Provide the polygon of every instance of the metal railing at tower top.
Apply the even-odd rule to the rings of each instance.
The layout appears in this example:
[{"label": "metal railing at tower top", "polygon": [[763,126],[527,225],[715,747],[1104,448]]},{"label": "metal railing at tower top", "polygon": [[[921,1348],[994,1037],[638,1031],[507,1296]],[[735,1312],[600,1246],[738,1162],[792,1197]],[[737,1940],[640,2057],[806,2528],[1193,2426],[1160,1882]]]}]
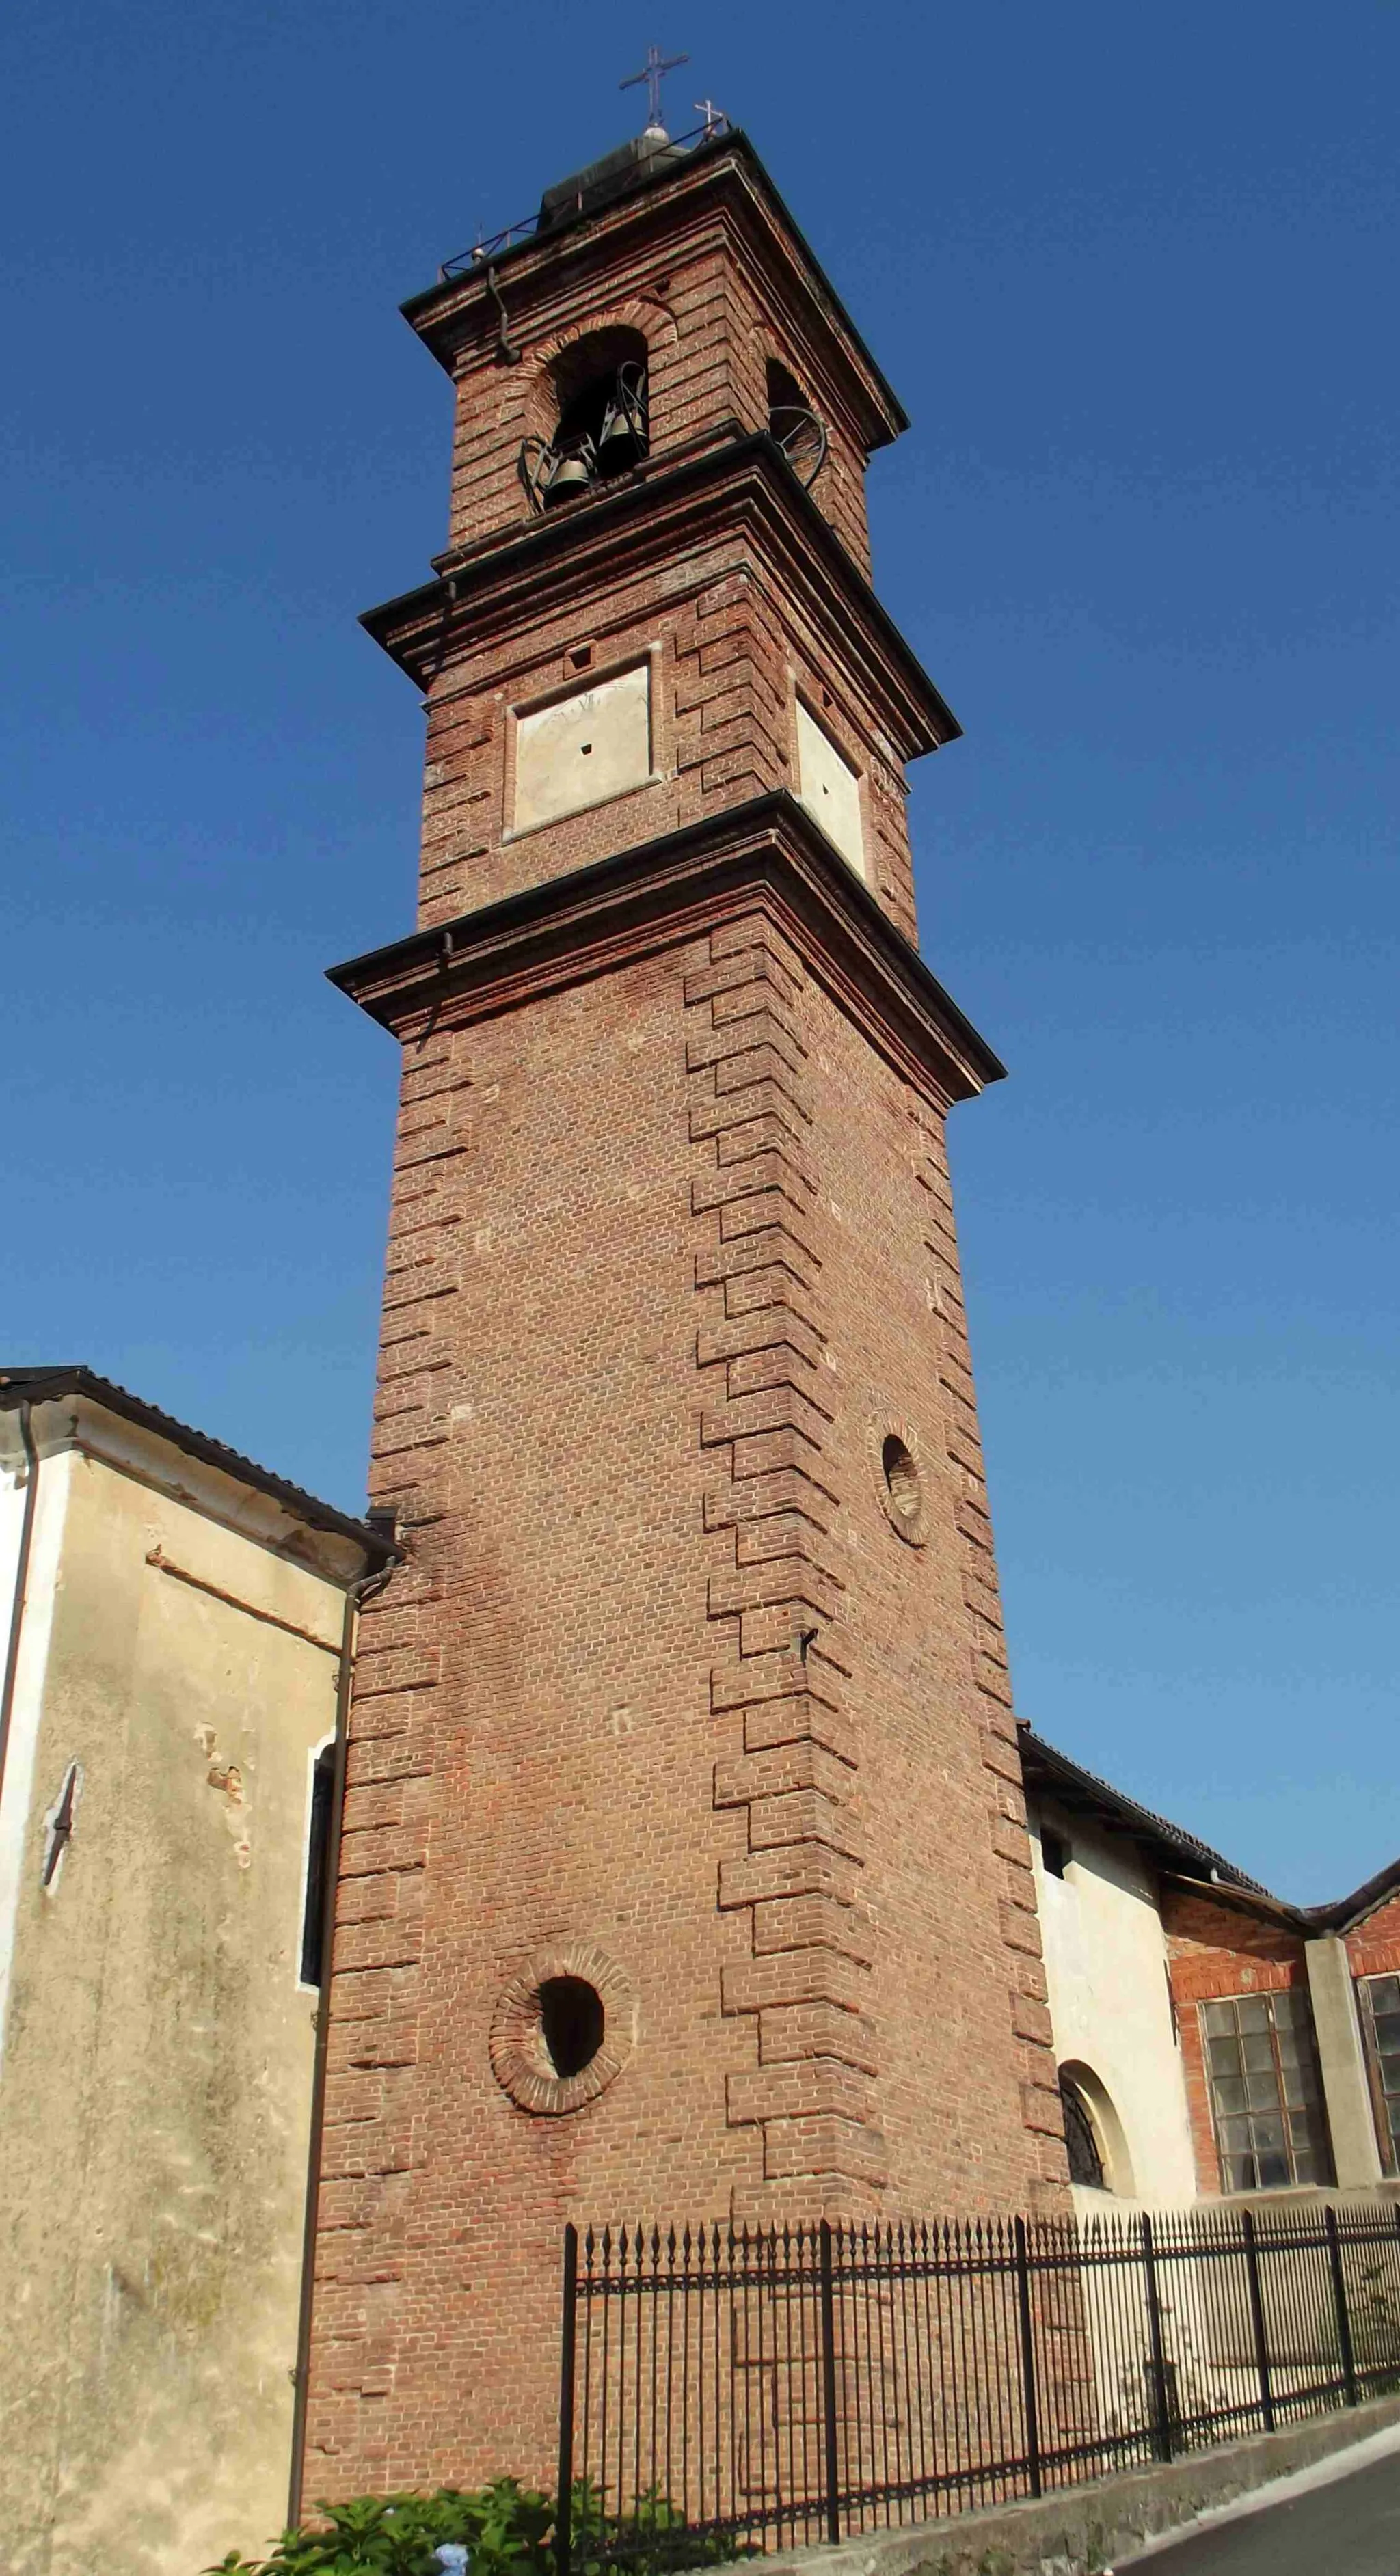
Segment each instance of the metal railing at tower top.
[{"label": "metal railing at tower top", "polygon": [[564,2246],[557,2565],[653,2570],[810,2543],[1042,2494],[1324,2412],[1400,2386],[1400,2209],[1376,2202],[1315,2209],[1196,2209],[1168,2216],[893,2224],[567,2229]]},{"label": "metal railing at tower top", "polygon": [[[540,228],[546,211],[542,205],[529,215],[487,237],[479,238],[470,248],[442,262],[437,273],[439,284],[472,274],[505,251],[533,237]],[[717,112],[708,122],[677,137],[667,137],[666,152],[686,151],[732,131],[729,120]],[[580,172],[576,203],[572,208],[552,192],[546,229],[552,230],[573,216],[585,212],[588,172]]]}]

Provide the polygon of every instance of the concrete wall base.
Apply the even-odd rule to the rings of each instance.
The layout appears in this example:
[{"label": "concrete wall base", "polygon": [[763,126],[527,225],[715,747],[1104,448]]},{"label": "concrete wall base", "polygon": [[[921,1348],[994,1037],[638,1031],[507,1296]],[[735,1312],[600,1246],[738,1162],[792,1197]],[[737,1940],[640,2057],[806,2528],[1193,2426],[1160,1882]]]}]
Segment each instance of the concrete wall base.
[{"label": "concrete wall base", "polygon": [[1143,2468],[1034,2501],[866,2534],[833,2548],[809,2549],[762,2562],[766,2576],[902,2576],[1103,2576],[1154,2538],[1184,2528],[1202,2514],[1349,2448],[1366,2436],[1400,2424],[1400,2395],[1388,2397],[1160,2466]]}]

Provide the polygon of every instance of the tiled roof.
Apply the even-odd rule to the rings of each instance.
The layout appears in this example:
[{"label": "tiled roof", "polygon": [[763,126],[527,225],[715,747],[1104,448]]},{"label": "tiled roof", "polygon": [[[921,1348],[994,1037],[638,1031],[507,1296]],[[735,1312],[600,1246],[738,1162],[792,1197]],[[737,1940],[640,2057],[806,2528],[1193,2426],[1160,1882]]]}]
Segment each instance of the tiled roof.
[{"label": "tiled roof", "polygon": [[11,1411],[26,1401],[36,1405],[79,1395],[134,1424],[163,1437],[179,1450],[268,1495],[306,1525],[349,1537],[364,1550],[367,1566],[377,1568],[389,1562],[397,1553],[386,1532],[323,1501],[201,1431],[183,1423],[82,1364],[66,1366],[14,1366],[0,1368],[0,1411]]},{"label": "tiled roof", "polygon": [[1178,1868],[1276,1903],[1270,1892],[1193,1834],[1145,1808],[1108,1783],[1079,1766],[1023,1724],[1019,1732],[1026,1780],[1057,1791],[1071,1802],[1094,1808],[1103,1819],[1155,1849],[1169,1867]]},{"label": "tiled roof", "polygon": [[1234,1891],[1263,1901],[1296,1924],[1303,1933],[1347,1930],[1400,1890],[1400,1858],[1395,1859],[1348,1896],[1322,1905],[1301,1908],[1274,1896],[1198,1838],[1146,1808],[1079,1766],[1023,1724],[1018,1731],[1027,1786],[1041,1786],[1095,1813],[1105,1823],[1126,1832],[1151,1849],[1164,1867],[1217,1882],[1222,1898]]}]

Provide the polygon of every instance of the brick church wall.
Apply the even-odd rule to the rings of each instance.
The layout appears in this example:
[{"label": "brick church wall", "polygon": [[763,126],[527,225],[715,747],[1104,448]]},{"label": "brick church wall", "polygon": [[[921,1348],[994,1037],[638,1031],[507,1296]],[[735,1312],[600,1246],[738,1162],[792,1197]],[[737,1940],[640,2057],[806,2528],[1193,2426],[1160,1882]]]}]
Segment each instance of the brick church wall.
[{"label": "brick church wall", "polygon": [[1400,1974],[1400,1894],[1378,1907],[1345,1935],[1345,1945],[1354,1978],[1378,1974]]}]

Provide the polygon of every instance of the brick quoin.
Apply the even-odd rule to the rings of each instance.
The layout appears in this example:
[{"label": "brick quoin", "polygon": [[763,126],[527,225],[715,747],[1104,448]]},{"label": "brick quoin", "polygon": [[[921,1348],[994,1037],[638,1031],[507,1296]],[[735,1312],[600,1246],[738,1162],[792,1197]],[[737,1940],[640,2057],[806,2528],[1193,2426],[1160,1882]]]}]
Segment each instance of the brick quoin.
[{"label": "brick quoin", "polygon": [[[946,1112],[1001,1071],[917,954],[904,767],[958,729],[870,590],[863,468],[904,417],[743,138],[728,136],[405,308],[457,387],[450,544],[429,584],[365,620],[424,695],[429,741],[418,928],[335,977],[401,1044],[403,1065],[374,1434],[372,1499],[396,1510],[407,1559],[363,1617],[349,1740],[320,2166],[305,2464],[306,2497],[550,2469],[564,2220],[782,2219],[1067,2207],[1063,2138],[944,1142]],[[526,832],[511,829],[516,709],[642,660],[651,674],[651,783]],[[536,516],[516,468],[522,438],[549,433],[551,369],[581,336],[606,327],[646,338],[651,408],[647,459],[581,501]],[[794,794],[799,697],[860,777],[864,884]],[[605,2046],[583,2073],[554,2084],[538,2050],[540,1983],[573,1976],[602,1997]],[[828,459],[809,492],[767,432],[766,360],[786,367],[828,425]],[[901,1506],[884,1472],[891,1440],[917,1485]]]}]

